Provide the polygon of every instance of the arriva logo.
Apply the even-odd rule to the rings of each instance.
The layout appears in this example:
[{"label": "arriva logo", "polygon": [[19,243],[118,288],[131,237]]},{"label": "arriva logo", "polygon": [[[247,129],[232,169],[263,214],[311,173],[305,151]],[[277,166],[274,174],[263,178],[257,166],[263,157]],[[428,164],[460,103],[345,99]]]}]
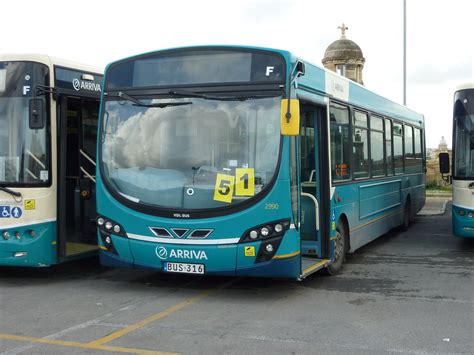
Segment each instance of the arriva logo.
[{"label": "arriva logo", "polygon": [[164,246],[160,246],[156,248],[156,254],[159,258],[163,260],[168,258],[173,258],[193,260],[193,259],[202,260],[209,260],[205,252],[206,251],[197,250],[199,251],[193,250],[170,249],[169,252]]},{"label": "arriva logo", "polygon": [[157,256],[161,259],[166,259],[167,257],[168,252],[167,252],[166,248],[162,247],[157,247],[156,252]]},{"label": "arriva logo", "polygon": [[92,82],[86,82],[81,80],[81,81],[77,79],[73,79],[72,83],[75,90],[78,91],[82,89],[83,90],[93,91],[96,92],[100,92],[101,90],[100,84]]}]

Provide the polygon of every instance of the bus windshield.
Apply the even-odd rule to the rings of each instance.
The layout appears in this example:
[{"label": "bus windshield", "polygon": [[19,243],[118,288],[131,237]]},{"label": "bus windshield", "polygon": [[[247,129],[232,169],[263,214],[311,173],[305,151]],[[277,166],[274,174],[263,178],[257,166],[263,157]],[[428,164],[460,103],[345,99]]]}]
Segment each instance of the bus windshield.
[{"label": "bus windshield", "polygon": [[457,178],[463,178],[474,179],[474,90],[469,90],[456,100],[454,111],[455,117],[455,130],[454,134],[455,142],[455,172],[454,176]]},{"label": "bus windshield", "polygon": [[[46,126],[40,129],[30,129],[28,116],[29,110],[29,103],[36,85],[48,85],[48,68],[42,64],[30,62],[0,62],[0,186],[8,185],[15,186],[43,184],[49,181],[49,162],[47,140],[47,134],[48,130]],[[38,96],[42,99],[46,100],[44,96]]]},{"label": "bus windshield", "polygon": [[[115,191],[128,200],[160,208],[194,210],[215,208],[240,203],[260,193],[270,182],[275,174],[279,155],[280,140],[279,119],[280,101],[279,97],[250,97],[245,100],[211,100],[200,97],[181,97],[152,99],[143,97],[138,100],[109,100],[105,102],[101,152],[104,178]],[[240,180],[242,185],[236,186]]]}]

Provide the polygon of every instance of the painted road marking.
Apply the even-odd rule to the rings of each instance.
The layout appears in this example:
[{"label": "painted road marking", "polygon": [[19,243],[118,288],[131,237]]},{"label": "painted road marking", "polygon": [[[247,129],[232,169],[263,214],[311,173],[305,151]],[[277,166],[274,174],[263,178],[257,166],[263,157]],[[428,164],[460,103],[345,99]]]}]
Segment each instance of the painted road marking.
[{"label": "painted road marking", "polygon": [[93,345],[90,343],[83,343],[71,341],[55,340],[42,338],[38,338],[26,336],[22,336],[0,333],[0,339],[6,340],[27,342],[61,346],[66,347],[79,348],[93,350],[97,350],[120,353],[139,354],[151,354],[155,355],[174,354],[178,353],[164,352],[151,350],[132,348],[118,347],[114,346],[98,345]]},{"label": "painted road marking", "polygon": [[117,339],[129,333],[144,327],[149,324],[173,314],[182,309],[208,296],[213,293],[226,287],[235,282],[238,279],[234,279],[216,288],[206,290],[184,301],[179,303],[151,316],[144,319],[134,324],[128,326],[122,329],[112,333],[104,337],[98,339],[87,344],[93,346],[102,346],[102,345]]}]

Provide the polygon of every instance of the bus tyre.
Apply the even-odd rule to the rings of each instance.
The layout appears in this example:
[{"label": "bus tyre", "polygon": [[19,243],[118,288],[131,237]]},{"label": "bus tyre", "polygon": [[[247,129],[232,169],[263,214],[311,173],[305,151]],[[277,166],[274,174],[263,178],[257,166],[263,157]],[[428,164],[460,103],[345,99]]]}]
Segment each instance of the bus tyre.
[{"label": "bus tyre", "polygon": [[347,248],[347,236],[346,229],[343,223],[339,222],[336,231],[336,238],[334,242],[334,262],[328,266],[326,270],[329,275],[335,275],[339,273],[342,267],[343,263],[345,259],[345,255]]},{"label": "bus tyre", "polygon": [[409,227],[410,223],[411,215],[411,207],[410,200],[408,199],[405,204],[404,210],[403,213],[403,222],[400,228],[403,231],[407,231]]}]

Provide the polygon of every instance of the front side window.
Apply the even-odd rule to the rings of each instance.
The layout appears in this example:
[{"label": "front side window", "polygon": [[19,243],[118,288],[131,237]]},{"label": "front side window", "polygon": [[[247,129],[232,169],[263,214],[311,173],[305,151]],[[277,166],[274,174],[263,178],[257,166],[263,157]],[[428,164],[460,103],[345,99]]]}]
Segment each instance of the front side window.
[{"label": "front side window", "polygon": [[117,101],[110,100],[105,102],[101,154],[103,172],[112,189],[130,201],[160,208],[192,210],[206,209],[238,204],[257,195],[269,185],[276,173],[279,155],[280,139],[279,117],[280,97],[271,97],[231,101],[209,100],[194,97],[190,98],[157,99],[139,98],[141,104],[123,100]]},{"label": "front side window", "polygon": [[[16,186],[35,185],[43,185],[49,182],[50,178],[48,135],[49,130],[47,124],[40,128],[30,128],[29,121],[29,103],[38,85],[44,86],[48,84],[48,68],[40,63],[12,61],[10,62],[0,62],[0,185]],[[43,94],[35,98],[43,100],[43,116],[47,118],[47,100]]]},{"label": "front side window", "polygon": [[455,149],[454,168],[454,178],[474,178],[474,90],[467,90],[456,93],[456,98],[454,109],[454,145]]},{"label": "front side window", "polygon": [[351,175],[351,155],[350,136],[349,115],[349,111],[347,107],[333,103],[330,107],[330,128],[331,150],[331,165],[332,181],[336,181],[350,179]]}]

